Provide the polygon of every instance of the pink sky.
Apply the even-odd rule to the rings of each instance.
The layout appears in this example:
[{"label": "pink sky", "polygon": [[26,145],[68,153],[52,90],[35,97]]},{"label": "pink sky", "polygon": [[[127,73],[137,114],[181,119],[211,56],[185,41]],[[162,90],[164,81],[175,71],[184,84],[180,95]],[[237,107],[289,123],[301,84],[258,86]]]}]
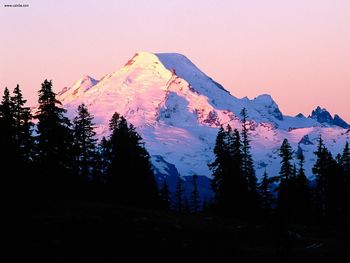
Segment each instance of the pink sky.
[{"label": "pink sky", "polygon": [[0,84],[1,92],[6,85],[12,90],[16,83],[20,84],[30,104],[35,104],[38,89],[45,78],[52,79],[56,91],[73,83],[85,74],[98,78],[119,68],[137,51],[164,52],[176,52],[184,54],[206,73],[220,83],[235,96],[252,98],[263,93],[271,94],[284,114],[294,115],[301,112],[307,115],[318,105],[327,108],[332,114],[337,113],[350,123],[350,0],[220,0],[175,0],[171,1],[157,0],[123,0],[118,1],[96,0],[59,0],[29,0],[22,2],[30,5],[25,8],[5,8],[4,4],[17,3],[22,1],[1,0],[0,15]]}]

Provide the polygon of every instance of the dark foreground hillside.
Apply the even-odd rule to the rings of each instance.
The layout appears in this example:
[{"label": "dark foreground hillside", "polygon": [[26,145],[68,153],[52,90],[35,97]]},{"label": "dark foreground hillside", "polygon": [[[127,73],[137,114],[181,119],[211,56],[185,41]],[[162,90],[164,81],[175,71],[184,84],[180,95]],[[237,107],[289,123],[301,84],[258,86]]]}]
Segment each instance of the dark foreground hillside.
[{"label": "dark foreground hillside", "polygon": [[216,262],[228,262],[237,259],[241,262],[255,260],[259,262],[295,262],[295,260],[330,261],[338,262],[349,258],[350,246],[350,234],[330,229],[305,228],[294,226],[292,231],[282,233],[273,222],[262,224],[249,224],[231,219],[200,215],[196,216],[190,215],[179,216],[174,214],[84,201],[48,201],[46,202],[32,202],[32,209],[31,222],[26,226],[31,239],[32,262],[42,261],[47,262],[126,262],[137,259],[148,259],[156,261],[165,261],[177,259],[183,261],[190,259],[201,260],[220,260]]}]

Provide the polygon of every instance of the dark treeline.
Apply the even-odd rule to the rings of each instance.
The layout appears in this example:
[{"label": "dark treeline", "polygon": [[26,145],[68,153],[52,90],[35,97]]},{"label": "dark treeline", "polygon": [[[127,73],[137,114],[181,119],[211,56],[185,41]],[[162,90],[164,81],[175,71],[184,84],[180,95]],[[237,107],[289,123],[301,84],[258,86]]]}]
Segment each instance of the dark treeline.
[{"label": "dark treeline", "polygon": [[93,117],[83,103],[77,108],[76,115],[72,121],[65,116],[66,111],[61,105],[52,89],[51,81],[44,80],[38,93],[39,105],[35,112],[29,111],[18,84],[11,95],[6,87],[0,106],[0,129],[1,173],[5,187],[12,189],[21,185],[14,181],[19,179],[26,183],[28,196],[34,200],[46,200],[79,199],[103,201],[141,207],[148,207],[175,211],[179,213],[200,212],[219,214],[250,220],[274,216],[286,224],[312,224],[319,223],[344,224],[350,217],[350,202],[349,198],[350,180],[350,152],[348,142],[345,146],[343,152],[334,158],[327,148],[320,135],[315,153],[316,161],[312,169],[315,176],[315,182],[311,183],[306,177],[304,167],[304,156],[300,147],[295,153],[288,141],[284,140],[280,148],[281,167],[279,175],[269,175],[265,172],[259,183],[254,168],[249,136],[249,124],[247,111],[243,108],[241,115],[243,124],[241,132],[228,126],[221,127],[217,135],[214,151],[215,160],[209,164],[213,176],[212,183],[214,200],[202,200],[197,184],[198,176],[194,174],[191,180],[191,189],[185,189],[184,179],[179,177],[172,193],[166,179],[157,187],[149,155],[140,136],[133,125],[129,124],[125,118],[116,112],[109,121],[110,136],[97,142]]},{"label": "dark treeline", "polygon": [[272,175],[268,176],[266,170],[259,184],[257,182],[250,150],[247,116],[247,112],[244,108],[241,113],[243,126],[241,133],[236,129],[232,130],[231,126],[221,127],[218,133],[214,150],[216,158],[214,162],[209,165],[213,173],[212,185],[215,195],[211,208],[220,213],[232,215],[236,217],[249,219],[253,218],[258,219],[275,216],[282,225],[288,226],[292,224],[303,224],[307,225],[324,223],[342,226],[346,225],[346,221],[350,219],[350,200],[349,195],[350,183],[350,153],[348,141],[342,153],[333,158],[320,136],[318,140],[318,145],[314,152],[316,161],[312,169],[315,179],[313,183],[308,180],[305,174],[304,165],[305,160],[301,147],[295,153],[286,138],[279,149],[279,155],[281,159],[279,175]]},{"label": "dark treeline", "polygon": [[80,105],[72,122],[65,116],[66,110],[62,108],[53,91],[51,81],[44,80],[39,91],[38,107],[32,116],[30,109],[26,105],[18,84],[11,97],[9,90],[5,88],[0,107],[0,129],[1,173],[4,184],[13,195],[20,191],[12,191],[25,183],[27,198],[34,200],[54,200],[85,199],[98,200],[143,207],[157,207],[161,204],[148,153],[144,147],[142,139],[133,126],[128,124],[125,119],[116,112],[112,117],[109,124],[111,135],[107,138],[103,138],[98,145],[95,136],[93,117],[84,104]]}]

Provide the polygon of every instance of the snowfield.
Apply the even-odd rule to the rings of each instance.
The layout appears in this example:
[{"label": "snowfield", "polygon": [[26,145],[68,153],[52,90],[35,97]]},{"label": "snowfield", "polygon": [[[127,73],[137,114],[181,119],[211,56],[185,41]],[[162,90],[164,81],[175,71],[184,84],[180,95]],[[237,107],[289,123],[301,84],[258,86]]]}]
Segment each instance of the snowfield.
[{"label": "snowfield", "polygon": [[58,98],[67,110],[70,118],[74,118],[78,104],[85,103],[95,118],[98,137],[108,136],[108,122],[114,112],[120,113],[131,123],[137,127],[138,132],[142,135],[147,149],[151,155],[151,159],[157,173],[166,176],[177,170],[178,174],[185,177],[195,174],[210,177],[211,173],[207,166],[213,159],[213,149],[217,132],[220,126],[229,124],[233,127],[240,129],[241,125],[239,114],[244,106],[247,110],[249,115],[252,152],[258,177],[262,176],[265,168],[270,176],[278,175],[279,169],[279,163],[278,150],[284,138],[288,139],[296,152],[299,146],[304,152],[306,160],[306,174],[312,178],[311,170],[315,157],[313,153],[316,148],[317,138],[321,134],[334,156],[343,149],[345,142],[350,136],[350,130],[326,123],[320,123],[314,118],[308,118],[303,116],[293,117],[283,115],[270,95],[265,94],[251,100],[247,98],[240,99],[233,96],[220,85],[202,72],[188,59],[182,55],[173,53],[155,54],[140,51],[119,70],[105,76],[99,81],[86,75],[69,88],[65,88],[58,94]]}]

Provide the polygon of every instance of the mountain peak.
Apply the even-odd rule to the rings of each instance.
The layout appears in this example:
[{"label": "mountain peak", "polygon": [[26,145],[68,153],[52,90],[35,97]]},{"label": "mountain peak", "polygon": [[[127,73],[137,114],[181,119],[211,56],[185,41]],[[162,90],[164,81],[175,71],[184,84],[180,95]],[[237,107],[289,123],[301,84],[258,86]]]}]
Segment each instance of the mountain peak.
[{"label": "mountain peak", "polygon": [[273,103],[276,104],[272,98],[271,95],[267,94],[262,94],[258,96],[255,99],[255,100],[267,103],[271,103],[269,104]]},{"label": "mountain peak", "polygon": [[333,123],[333,119],[331,115],[325,108],[321,108],[320,106],[317,106],[315,110],[314,109],[309,117],[316,120],[320,123],[324,123],[332,125]]},{"label": "mountain peak", "polygon": [[82,76],[81,80],[85,81],[88,80],[93,81],[97,81],[92,77],[90,76],[85,74],[85,75]]},{"label": "mountain peak", "polygon": [[260,95],[253,100],[255,103],[263,105],[268,111],[269,114],[273,115],[276,119],[281,120],[283,120],[283,115],[279,109],[278,105],[276,103],[271,96],[272,95],[267,94],[264,94]]},{"label": "mountain peak", "polygon": [[342,128],[349,128],[350,126],[349,124],[342,119],[339,115],[335,114],[334,117],[332,117],[328,110],[319,106],[317,106],[315,110],[313,110],[310,116],[308,117],[316,120],[320,123],[325,123],[330,125],[334,125],[338,126]]},{"label": "mountain peak", "polygon": [[133,57],[125,64],[125,67],[135,65],[135,64],[140,65],[144,65],[156,63],[159,63],[158,58],[152,53],[150,52],[140,51],[136,53],[135,53]]},{"label": "mountain peak", "polygon": [[57,94],[60,96],[60,100],[65,102],[69,101],[74,100],[74,98],[78,97],[83,93],[84,93],[90,89],[98,83],[99,81],[95,79],[88,75],[83,75],[82,77],[71,86],[70,87],[66,87],[61,91]]}]

